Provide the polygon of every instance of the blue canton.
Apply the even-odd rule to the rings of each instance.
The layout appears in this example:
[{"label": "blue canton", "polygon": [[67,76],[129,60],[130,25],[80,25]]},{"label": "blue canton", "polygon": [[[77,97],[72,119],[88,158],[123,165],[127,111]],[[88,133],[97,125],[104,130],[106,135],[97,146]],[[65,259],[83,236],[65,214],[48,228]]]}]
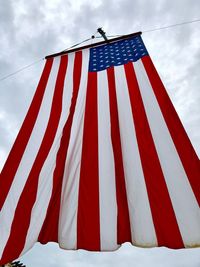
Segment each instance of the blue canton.
[{"label": "blue canton", "polygon": [[146,55],[148,55],[148,53],[142,40],[141,36],[138,36],[128,39],[114,42],[103,45],[93,48],[90,49],[89,71],[94,72],[104,70],[112,66],[117,66],[122,65],[129,62],[134,62],[138,60],[142,57]]}]

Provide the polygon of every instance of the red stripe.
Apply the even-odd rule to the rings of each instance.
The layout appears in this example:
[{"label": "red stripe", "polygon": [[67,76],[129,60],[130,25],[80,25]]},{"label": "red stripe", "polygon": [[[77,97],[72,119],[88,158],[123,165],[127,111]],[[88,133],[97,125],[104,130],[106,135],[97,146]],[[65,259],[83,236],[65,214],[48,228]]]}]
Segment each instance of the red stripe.
[{"label": "red stripe", "polygon": [[100,229],[99,206],[99,187],[98,164],[98,126],[97,103],[97,73],[93,72],[88,74],[88,80],[85,111],[84,128],[83,136],[82,155],[79,189],[78,210],[77,233],[77,248],[83,248],[89,250],[100,250]]},{"label": "red stripe", "polygon": [[38,115],[44,94],[47,83],[50,73],[53,61],[53,59],[49,59],[51,60],[47,60],[41,77],[37,88],[31,104],[26,116],[19,133],[13,146],[8,157],[3,169],[0,175],[0,186],[1,190],[0,199],[0,210],[1,210],[10,188],[17,170],[19,165],[25,149],[32,132],[34,126]]},{"label": "red stripe", "polygon": [[117,241],[119,245],[125,242],[131,242],[131,233],[129,215],[127,199],[125,180],[123,162],[121,144],[118,113],[117,105],[116,90],[114,71],[114,67],[110,67],[112,68],[107,69],[108,80],[109,90],[110,114],[111,118],[111,136],[114,156],[115,166],[116,186],[117,206],[118,210],[117,221]]},{"label": "red stripe", "polygon": [[75,110],[79,88],[81,75],[82,59],[82,52],[80,51],[75,54],[74,66],[73,77],[73,92],[70,109],[69,115],[66,122],[64,127],[59,149],[57,154],[56,165],[54,172],[53,179],[53,189],[52,194],[48,208],[47,214],[41,231],[38,240],[42,243],[46,243],[50,241],[58,242],[58,226],[60,206],[62,188],[62,184],[64,172],[65,163],[67,156],[68,147],[71,133],[71,129]]},{"label": "red stripe", "polygon": [[132,111],[139,151],[146,184],[154,225],[159,246],[166,246],[172,248],[180,248],[184,247],[183,241],[181,235],[176,219],[172,204],[170,198],[160,164],[152,136],[143,104],[134,69],[133,65],[131,62],[125,65],[125,70],[129,93]]},{"label": "red stripe", "polygon": [[181,160],[186,173],[190,183],[199,205],[200,207],[200,163],[195,151],[176,112],[165,89],[153,64],[150,57],[143,57],[142,61],[147,73],[152,87],[163,115],[169,131],[173,140],[175,146]]},{"label": "red stripe", "polygon": [[32,208],[35,202],[37,193],[38,181],[40,172],[47,157],[53,142],[57,129],[61,113],[62,105],[62,100],[64,80],[67,66],[67,56],[62,56],[61,61],[59,69],[55,88],[50,116],[46,130],[39,150],[31,170],[24,188],[19,200],[15,213],[11,228],[11,232],[2,256],[3,261],[14,259],[18,257],[23,249],[25,243],[26,237],[30,222]]}]

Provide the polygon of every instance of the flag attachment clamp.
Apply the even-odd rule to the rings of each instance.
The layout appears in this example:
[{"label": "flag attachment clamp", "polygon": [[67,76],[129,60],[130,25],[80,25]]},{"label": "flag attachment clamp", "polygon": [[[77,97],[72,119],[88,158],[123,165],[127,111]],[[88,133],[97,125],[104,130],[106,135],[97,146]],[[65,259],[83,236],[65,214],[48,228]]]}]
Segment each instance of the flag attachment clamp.
[{"label": "flag attachment clamp", "polygon": [[104,32],[102,28],[98,28],[97,30],[107,43],[109,41],[107,37],[105,32]]}]

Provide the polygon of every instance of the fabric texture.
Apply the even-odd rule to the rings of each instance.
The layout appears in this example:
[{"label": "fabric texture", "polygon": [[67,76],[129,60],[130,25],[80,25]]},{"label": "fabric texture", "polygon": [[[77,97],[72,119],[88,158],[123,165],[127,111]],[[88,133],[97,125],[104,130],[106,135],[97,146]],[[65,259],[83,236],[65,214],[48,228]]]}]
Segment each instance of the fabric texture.
[{"label": "fabric texture", "polygon": [[200,162],[170,100],[140,36],[127,39],[110,43],[52,58],[46,60],[43,72],[28,112],[0,176],[0,265],[13,260],[28,251],[37,241],[45,244],[50,241],[58,242],[61,248],[75,250],[80,248],[95,251],[115,251],[123,242],[130,242],[134,245],[144,247],[165,246],[171,248],[179,248],[200,246]]}]

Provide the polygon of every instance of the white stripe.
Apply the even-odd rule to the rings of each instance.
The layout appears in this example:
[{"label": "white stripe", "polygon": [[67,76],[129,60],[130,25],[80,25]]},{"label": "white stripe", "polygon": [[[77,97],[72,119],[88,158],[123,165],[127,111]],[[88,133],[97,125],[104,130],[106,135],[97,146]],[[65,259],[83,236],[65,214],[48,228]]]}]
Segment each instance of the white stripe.
[{"label": "white stripe", "polygon": [[98,73],[98,86],[97,84],[98,92],[98,145],[99,167],[99,193],[100,215],[100,238],[101,250],[112,250],[117,249],[117,210],[116,197],[115,174],[114,159],[111,138],[110,120],[109,101],[108,84],[107,75],[107,71],[105,70]]},{"label": "white stripe", "polygon": [[0,213],[0,225],[4,225],[6,227],[0,227],[0,235],[1,239],[0,246],[0,257],[1,257],[5,246],[9,237],[12,223],[19,198],[22,192],[31,169],[39,149],[46,129],[51,108],[54,90],[53,90],[55,83],[60,62],[60,59],[56,58],[54,60],[52,68],[45,91],[41,106],[39,112],[38,116],[31,135],[28,143],[25,150],[19,166],[17,171],[5,202]]},{"label": "white stripe", "polygon": [[71,102],[72,96],[73,85],[73,81],[72,76],[73,78],[74,58],[75,53],[70,53],[68,56],[68,62],[65,79],[63,92],[62,103],[62,108],[61,115],[56,134],[55,138],[47,158],[46,159],[40,173],[36,200],[32,210],[31,216],[31,220],[23,252],[20,254],[23,254],[32,247],[37,240],[44,221],[51,196],[52,192],[53,180],[53,175],[56,163],[56,158],[58,150],[60,146],[60,141],[62,136],[63,128],[66,122],[69,115],[69,110]]},{"label": "white stripe", "polygon": [[67,249],[77,249],[77,222],[78,200],[80,169],[82,146],[83,127],[84,121],[85,105],[87,84],[88,72],[89,54],[89,50],[84,50],[82,58],[82,69],[80,85],[76,106],[73,120],[68,150],[65,168],[64,178],[62,187],[61,204],[59,222],[59,243],[60,247]]},{"label": "white stripe", "polygon": [[157,241],[148,198],[144,176],[142,168],[141,163],[136,136],[131,107],[125,73],[123,66],[119,66],[115,67],[116,87],[118,109],[119,115],[119,120],[121,140],[122,148],[123,160],[125,175],[126,187],[129,211],[130,220],[132,237],[132,242],[139,246],[157,246]]},{"label": "white stripe", "polygon": [[200,210],[197,202],[185,172],[166,124],[155,96],[146,72],[144,67],[141,61],[134,64],[137,78],[145,108],[149,123],[152,134],[166,182],[170,196],[184,243],[187,246],[191,246],[196,244],[200,244]]}]

